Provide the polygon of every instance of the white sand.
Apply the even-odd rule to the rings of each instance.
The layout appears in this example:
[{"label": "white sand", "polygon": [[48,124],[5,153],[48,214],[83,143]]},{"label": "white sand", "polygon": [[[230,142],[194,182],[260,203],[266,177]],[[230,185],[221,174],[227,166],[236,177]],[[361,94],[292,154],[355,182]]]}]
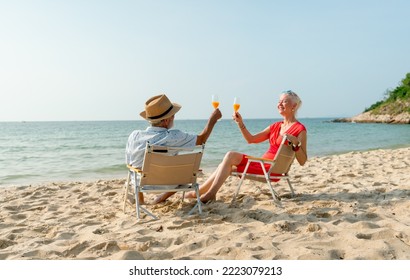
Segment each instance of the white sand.
[{"label": "white sand", "polygon": [[285,182],[280,182],[276,189],[283,197],[280,205],[273,204],[268,188],[261,184],[247,181],[234,205],[230,205],[232,194],[238,182],[238,178],[230,178],[222,188],[216,202],[204,206],[204,215],[186,217],[193,204],[190,200],[181,204],[180,195],[173,196],[165,203],[151,208],[161,219],[153,222],[147,217],[137,224],[134,206],[128,205],[126,214],[122,213],[122,203],[124,180],[85,182],[55,183],[37,186],[5,187],[0,188],[0,259],[227,259],[384,259],[410,259],[410,148],[403,149],[360,152],[310,159],[304,167],[294,164],[291,171],[293,185],[298,196],[289,199],[289,190]]}]

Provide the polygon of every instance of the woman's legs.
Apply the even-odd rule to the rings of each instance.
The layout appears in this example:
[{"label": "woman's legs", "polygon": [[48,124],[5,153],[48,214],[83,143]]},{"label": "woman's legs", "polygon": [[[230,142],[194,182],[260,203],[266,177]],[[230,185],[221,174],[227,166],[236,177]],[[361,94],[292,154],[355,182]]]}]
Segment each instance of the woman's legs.
[{"label": "woman's legs", "polygon": [[[225,156],[223,160],[217,168],[205,182],[200,186],[199,191],[201,197],[201,201],[204,202],[215,199],[216,193],[230,174],[233,166],[238,165],[242,160],[243,154],[236,152],[228,152]],[[196,198],[196,194],[192,191],[185,195],[186,198]]]},{"label": "woman's legs", "polygon": [[[219,167],[219,165],[216,170],[211,174],[211,176],[207,178],[205,182],[200,186],[199,191],[200,195],[201,195],[208,191],[208,190],[212,184],[215,177],[218,171]],[[195,191],[191,191],[185,194],[185,198],[196,198],[196,194]]]},{"label": "woman's legs", "polygon": [[216,200],[216,194],[223,184],[228,177],[229,177],[232,170],[232,166],[235,166],[242,162],[243,155],[242,153],[234,152],[228,152],[225,156],[222,162],[217,169],[206,182],[202,185],[200,189],[202,189],[201,194],[201,202],[207,202],[211,200]]}]

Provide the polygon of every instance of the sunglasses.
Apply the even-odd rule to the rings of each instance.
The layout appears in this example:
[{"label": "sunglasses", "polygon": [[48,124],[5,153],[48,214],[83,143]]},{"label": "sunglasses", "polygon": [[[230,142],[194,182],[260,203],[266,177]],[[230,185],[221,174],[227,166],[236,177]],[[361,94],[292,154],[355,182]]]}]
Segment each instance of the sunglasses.
[{"label": "sunglasses", "polygon": [[293,96],[297,96],[297,94],[291,90],[286,90],[288,91],[283,91],[282,94],[287,94]]}]

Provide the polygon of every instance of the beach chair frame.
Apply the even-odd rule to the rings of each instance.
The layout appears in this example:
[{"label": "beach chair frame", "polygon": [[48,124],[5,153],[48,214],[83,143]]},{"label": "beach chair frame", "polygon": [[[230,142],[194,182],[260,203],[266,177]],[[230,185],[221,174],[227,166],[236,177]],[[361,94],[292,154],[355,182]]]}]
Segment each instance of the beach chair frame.
[{"label": "beach chair frame", "polygon": [[136,202],[136,212],[138,220],[141,218],[141,210],[153,219],[159,219],[138,202],[139,193],[183,192],[182,202],[186,191],[195,191],[196,195],[196,204],[187,215],[191,215],[196,208],[201,215],[202,213],[202,202],[200,201],[199,188],[197,181],[197,177],[205,146],[199,145],[192,148],[186,148],[163,146],[157,146],[147,143],[144,156],[143,165],[141,169],[127,165],[128,171],[127,181],[125,187],[123,211],[125,211],[131,180],[133,184]]},{"label": "beach chair frame", "polygon": [[[291,142],[284,136],[281,143],[279,148],[273,160],[262,158],[252,157],[248,156],[248,161],[243,172],[232,172],[231,175],[237,176],[241,178],[239,182],[235,193],[231,201],[234,202],[238,194],[244,180],[245,179],[253,180],[261,182],[266,182],[271,192],[274,201],[279,201],[280,197],[274,189],[272,184],[272,180],[280,179],[279,180],[285,179],[287,182],[291,192],[291,196],[294,197],[295,195],[294,190],[290,181],[288,173],[293,162],[295,157],[295,152],[292,148]],[[265,174],[256,174],[248,173],[249,166],[253,161],[260,164],[264,173]],[[264,164],[271,164],[267,172],[265,169]]]}]

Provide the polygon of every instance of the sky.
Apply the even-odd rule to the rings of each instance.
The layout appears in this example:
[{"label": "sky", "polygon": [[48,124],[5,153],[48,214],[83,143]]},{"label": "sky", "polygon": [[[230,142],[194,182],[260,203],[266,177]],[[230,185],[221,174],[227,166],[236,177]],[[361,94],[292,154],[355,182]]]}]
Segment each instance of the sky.
[{"label": "sky", "polygon": [[176,119],[206,119],[212,112],[211,97],[214,93],[219,96],[223,118],[231,118],[233,97],[240,97],[243,118],[279,118],[276,105],[282,91],[290,89],[298,93],[303,102],[298,118],[333,117],[348,117],[358,114],[375,102],[381,100],[386,90],[395,88],[410,70],[410,19],[408,15],[410,1],[404,0],[284,1],[242,0],[215,0],[203,1],[173,0],[118,1],[88,0],[46,1],[0,0],[0,121],[140,120],[146,99],[164,92],[172,101],[183,105]]}]

